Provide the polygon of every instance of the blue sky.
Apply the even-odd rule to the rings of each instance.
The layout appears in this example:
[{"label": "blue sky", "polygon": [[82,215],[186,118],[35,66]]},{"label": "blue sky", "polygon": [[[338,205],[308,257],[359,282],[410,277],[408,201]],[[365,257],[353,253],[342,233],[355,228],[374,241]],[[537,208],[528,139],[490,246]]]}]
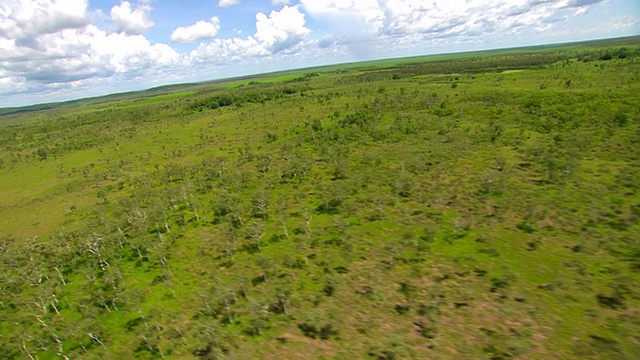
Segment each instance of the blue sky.
[{"label": "blue sky", "polygon": [[147,88],[172,83],[203,81],[240,75],[327,64],[394,57],[553,43],[640,34],[640,0],[241,0],[0,0],[0,107],[15,106],[72,99]]}]

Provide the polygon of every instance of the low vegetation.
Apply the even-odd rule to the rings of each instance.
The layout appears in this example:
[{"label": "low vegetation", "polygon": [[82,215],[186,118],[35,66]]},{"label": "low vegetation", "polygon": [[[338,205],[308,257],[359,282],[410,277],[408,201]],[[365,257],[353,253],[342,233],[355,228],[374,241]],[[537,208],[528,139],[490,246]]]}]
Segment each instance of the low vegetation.
[{"label": "low vegetation", "polygon": [[100,99],[4,111],[0,127],[0,358],[77,359],[158,359],[343,358],[640,359],[640,75],[640,42],[632,38],[607,42],[397,60],[322,68],[220,84],[194,85]]}]

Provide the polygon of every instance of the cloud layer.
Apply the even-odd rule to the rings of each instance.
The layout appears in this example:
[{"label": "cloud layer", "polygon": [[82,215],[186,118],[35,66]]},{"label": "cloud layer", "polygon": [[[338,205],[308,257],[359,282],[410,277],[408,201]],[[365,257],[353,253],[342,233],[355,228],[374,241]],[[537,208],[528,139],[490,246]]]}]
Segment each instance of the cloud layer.
[{"label": "cloud layer", "polygon": [[[509,39],[554,39],[555,34],[564,34],[562,40],[572,40],[578,31],[593,37],[601,37],[598,27],[566,28],[598,6],[613,0],[303,0],[296,1],[272,0],[264,5],[276,7],[269,11],[256,11],[252,14],[255,31],[237,31],[232,19],[212,16],[217,11],[225,12],[250,6],[239,0],[220,0],[209,5],[212,13],[188,25],[174,27],[165,38],[153,41],[147,35],[158,25],[154,18],[156,4],[149,0],[120,1],[105,15],[97,10],[90,10],[89,0],[3,0],[0,6],[0,106],[18,105],[133,89],[171,82],[205,80],[214,77],[281,68],[288,66],[304,66],[332,62],[425,53],[438,49],[446,50],[509,44]],[[640,14],[626,14],[615,21],[610,19],[601,23],[617,24],[609,28],[619,33],[640,32]],[[166,43],[186,44],[199,42],[186,51],[179,51]],[[228,34],[235,30],[236,37],[219,37],[226,28]],[[240,33],[252,34],[241,38]]]},{"label": "cloud layer", "polygon": [[400,37],[410,35],[425,35],[436,37],[499,35],[504,36],[524,28],[533,28],[543,30],[553,23],[565,21],[569,17],[586,12],[590,6],[607,1],[605,0],[475,0],[354,0],[300,0],[305,12],[316,18],[329,22],[354,23],[363,24],[362,31],[370,31],[376,35],[376,39],[387,37]]}]

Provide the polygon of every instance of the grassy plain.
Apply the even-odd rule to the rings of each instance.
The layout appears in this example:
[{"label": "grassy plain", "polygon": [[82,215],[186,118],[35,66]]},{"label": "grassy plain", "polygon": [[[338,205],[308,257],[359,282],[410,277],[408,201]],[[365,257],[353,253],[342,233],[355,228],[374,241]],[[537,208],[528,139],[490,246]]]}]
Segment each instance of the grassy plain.
[{"label": "grassy plain", "polygon": [[341,358],[636,359],[640,357],[640,44],[636,38],[603,42],[349,64],[208,85],[194,85],[30,109],[5,111],[0,123],[0,358],[79,359],[129,358],[224,359]]}]

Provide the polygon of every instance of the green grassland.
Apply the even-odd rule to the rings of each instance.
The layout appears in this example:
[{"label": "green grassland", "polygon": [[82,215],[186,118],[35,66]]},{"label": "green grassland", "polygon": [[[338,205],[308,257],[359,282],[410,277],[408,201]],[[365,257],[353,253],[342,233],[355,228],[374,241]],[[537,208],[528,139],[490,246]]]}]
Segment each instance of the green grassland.
[{"label": "green grassland", "polygon": [[203,84],[190,84],[104,98],[3,111],[0,121],[0,358],[77,359],[275,359],[360,358],[383,359],[640,359],[640,135],[640,39],[630,38],[611,41],[340,65]]}]

